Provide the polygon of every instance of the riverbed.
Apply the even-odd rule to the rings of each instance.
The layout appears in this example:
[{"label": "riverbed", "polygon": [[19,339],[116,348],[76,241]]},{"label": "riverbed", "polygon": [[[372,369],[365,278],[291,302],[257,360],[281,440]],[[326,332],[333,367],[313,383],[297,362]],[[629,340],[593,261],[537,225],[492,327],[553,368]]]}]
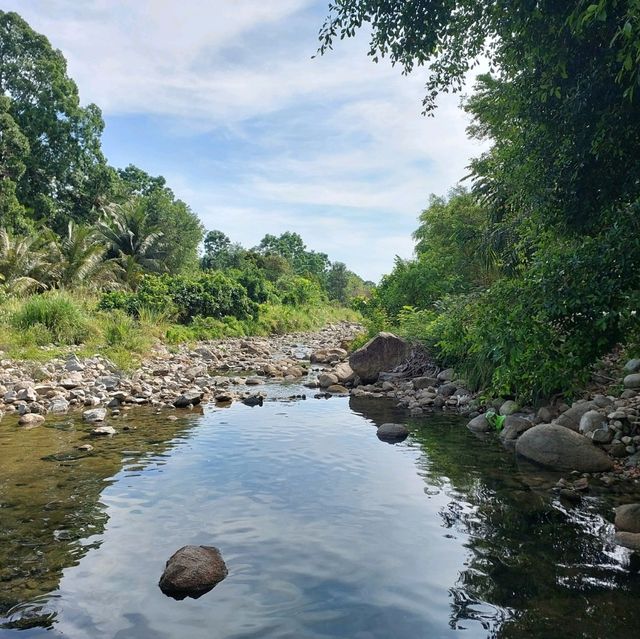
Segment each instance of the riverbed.
[{"label": "riverbed", "polygon": [[[0,431],[0,637],[157,639],[342,638],[357,639],[438,637],[635,637],[640,623],[640,558],[613,543],[612,508],[637,496],[592,492],[578,504],[566,503],[550,490],[559,476],[519,462],[492,437],[480,439],[465,428],[466,420],[449,413],[410,417],[390,400],[350,397],[288,399],[307,390],[296,384],[268,384],[264,406],[204,406],[175,413],[141,408],[110,418],[119,434],[108,438],[90,438],[90,427],[72,413],[26,431],[5,419]],[[156,585],[168,556],[187,543],[218,546],[229,568],[228,578],[199,599],[172,600]],[[407,423],[412,435],[394,446],[377,440],[376,426],[389,421]],[[90,442],[91,452],[77,449]]]}]

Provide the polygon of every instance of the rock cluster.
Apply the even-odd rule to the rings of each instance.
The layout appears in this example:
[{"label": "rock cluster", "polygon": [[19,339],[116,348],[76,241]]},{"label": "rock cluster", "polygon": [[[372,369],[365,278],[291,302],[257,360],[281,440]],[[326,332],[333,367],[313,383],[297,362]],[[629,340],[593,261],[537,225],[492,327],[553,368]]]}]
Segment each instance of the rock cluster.
[{"label": "rock cluster", "polygon": [[[173,352],[163,346],[158,346],[150,357],[132,375],[125,375],[109,360],[99,355],[82,359],[72,352],[64,359],[54,359],[42,365],[0,359],[0,415],[14,413],[20,415],[20,425],[31,428],[43,422],[48,414],[60,414],[72,409],[86,409],[82,416],[86,423],[97,424],[105,420],[108,408],[113,411],[138,405],[175,408],[188,408],[205,400],[223,403],[238,399],[242,400],[256,394],[243,389],[263,382],[268,378],[289,381],[303,380],[309,373],[309,355],[323,349],[330,351],[325,361],[336,362],[347,357],[346,350],[327,346],[351,341],[361,329],[359,325],[347,322],[328,326],[316,333],[294,334],[264,338],[225,339],[199,343],[194,349],[184,346]],[[343,370],[336,378],[336,383],[348,379]]]}]

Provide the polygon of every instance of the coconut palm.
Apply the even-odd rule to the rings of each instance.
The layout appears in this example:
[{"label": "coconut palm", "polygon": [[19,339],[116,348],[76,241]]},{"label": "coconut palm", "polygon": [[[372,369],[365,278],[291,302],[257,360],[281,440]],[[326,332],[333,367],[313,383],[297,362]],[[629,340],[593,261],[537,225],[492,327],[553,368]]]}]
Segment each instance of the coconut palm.
[{"label": "coconut palm", "polygon": [[51,278],[57,286],[65,288],[80,286],[88,288],[99,288],[112,283],[116,280],[117,265],[112,261],[106,258],[108,246],[96,228],[81,225],[69,220],[66,233],[59,238],[53,237],[50,246]]},{"label": "coconut palm", "polygon": [[165,272],[164,260],[166,256],[166,251],[163,245],[163,233],[151,222],[146,209],[145,203],[142,198],[133,198],[123,204],[116,204],[108,207],[104,216],[98,223],[97,229],[108,245],[107,254],[119,267],[121,278],[130,285],[134,285],[136,280],[145,272]]},{"label": "coconut palm", "polygon": [[42,238],[38,234],[22,237],[15,237],[5,229],[0,229],[0,283],[5,290],[10,293],[23,293],[37,289],[45,289],[44,276],[46,268],[46,258],[42,246]]}]

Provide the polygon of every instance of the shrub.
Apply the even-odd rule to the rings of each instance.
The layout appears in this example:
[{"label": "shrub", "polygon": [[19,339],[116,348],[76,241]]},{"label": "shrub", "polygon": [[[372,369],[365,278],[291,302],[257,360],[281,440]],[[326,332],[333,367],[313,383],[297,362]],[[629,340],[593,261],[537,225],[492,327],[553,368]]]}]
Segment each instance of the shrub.
[{"label": "shrub", "polygon": [[175,315],[181,323],[187,323],[197,316],[219,318],[232,315],[240,320],[256,316],[258,307],[249,297],[246,290],[240,283],[218,272],[207,272],[192,276],[148,275],[143,278],[138,288],[134,293],[115,292],[104,293],[98,306],[103,310],[121,310],[133,316],[138,316],[145,311],[161,314],[165,316]]},{"label": "shrub", "polygon": [[[12,316],[11,321],[14,327],[22,331],[27,331],[39,344],[46,338],[48,343],[54,343],[62,345],[79,344],[85,341],[91,332],[90,324],[82,308],[69,295],[60,292],[37,295],[28,298]],[[48,337],[43,331],[48,331]]]}]

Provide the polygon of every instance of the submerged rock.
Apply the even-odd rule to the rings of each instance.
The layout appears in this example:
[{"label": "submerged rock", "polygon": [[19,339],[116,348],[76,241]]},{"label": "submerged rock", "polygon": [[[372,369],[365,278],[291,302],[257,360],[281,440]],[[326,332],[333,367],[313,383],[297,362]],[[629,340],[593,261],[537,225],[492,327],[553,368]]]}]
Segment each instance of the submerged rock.
[{"label": "submerged rock", "polygon": [[187,597],[198,598],[211,590],[228,575],[228,569],[218,549],[211,546],[202,546],[188,545],[181,548],[169,558],[159,582],[159,586],[163,593],[175,599],[181,600]]},{"label": "submerged rock", "polygon": [[614,466],[610,457],[595,445],[587,438],[563,426],[555,424],[540,424],[529,429],[518,438],[516,444],[516,452],[521,456],[545,466],[560,470],[576,470],[582,472],[599,472],[609,470]]},{"label": "submerged rock", "polygon": [[21,416],[18,422],[20,426],[34,427],[44,422],[45,420],[44,416],[38,414],[32,413],[26,413]]},{"label": "submerged rock", "polygon": [[407,438],[409,431],[405,425],[393,423],[384,423],[377,430],[377,437],[382,441],[393,443],[400,442]]},{"label": "submerged rock", "polygon": [[356,375],[364,381],[376,381],[381,372],[390,371],[405,361],[410,351],[410,345],[405,340],[387,332],[383,331],[349,356],[349,364]]}]

